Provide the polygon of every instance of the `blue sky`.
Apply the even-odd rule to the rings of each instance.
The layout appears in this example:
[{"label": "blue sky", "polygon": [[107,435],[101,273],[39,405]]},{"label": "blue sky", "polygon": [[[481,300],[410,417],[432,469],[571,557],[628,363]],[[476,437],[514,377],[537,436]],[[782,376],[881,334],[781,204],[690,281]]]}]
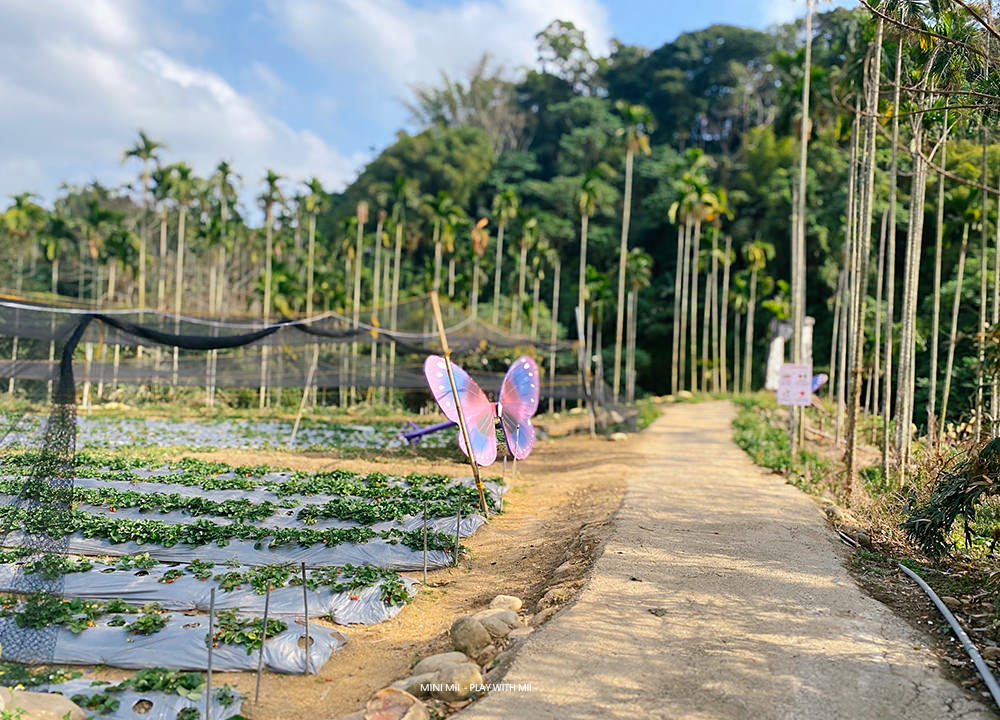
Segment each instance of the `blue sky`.
[{"label": "blue sky", "polygon": [[[121,165],[120,156],[140,127],[169,146],[164,161],[186,160],[204,175],[222,158],[232,161],[244,178],[249,198],[267,167],[287,176],[289,186],[315,174],[332,190],[341,187],[408,122],[402,102],[414,83],[433,83],[442,69],[459,77],[486,51],[510,69],[534,63],[534,34],[554,18],[571,20],[585,30],[593,50],[605,53],[612,37],[654,48],[684,32],[720,22],[761,28],[800,15],[805,0],[718,0],[712,3],[675,0],[89,0],[0,0],[0,191],[1,196],[28,189],[51,201],[61,182],[83,183],[95,178],[112,185],[133,179],[136,169]],[[849,5],[855,0],[835,0],[836,4]]]}]

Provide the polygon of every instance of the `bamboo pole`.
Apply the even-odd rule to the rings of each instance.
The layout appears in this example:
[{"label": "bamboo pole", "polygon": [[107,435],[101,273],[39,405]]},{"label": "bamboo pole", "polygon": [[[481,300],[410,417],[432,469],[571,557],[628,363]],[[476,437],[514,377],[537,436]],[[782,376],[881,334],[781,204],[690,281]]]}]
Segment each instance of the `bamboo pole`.
[{"label": "bamboo pole", "polygon": [[439,336],[450,386],[453,395],[461,433],[464,440],[479,496],[480,506],[484,516],[488,518],[489,514],[478,464],[475,458],[464,414],[455,381],[451,363],[451,350],[447,340],[437,291],[431,291],[430,296],[433,313]]}]

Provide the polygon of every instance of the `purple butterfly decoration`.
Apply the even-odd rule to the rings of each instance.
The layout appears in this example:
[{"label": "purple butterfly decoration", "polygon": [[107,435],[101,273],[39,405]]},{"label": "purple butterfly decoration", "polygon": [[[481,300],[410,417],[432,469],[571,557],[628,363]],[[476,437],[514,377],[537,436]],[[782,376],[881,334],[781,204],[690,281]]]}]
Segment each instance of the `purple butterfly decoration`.
[{"label": "purple butterfly decoration", "polygon": [[[504,379],[497,404],[491,403],[481,388],[462,368],[452,362],[452,371],[467,427],[474,458],[479,465],[490,465],[496,460],[497,450],[496,446],[495,419],[499,417],[507,446],[513,457],[522,460],[529,455],[535,442],[536,434],[530,419],[537,410],[539,399],[539,373],[535,362],[530,356],[522,356],[513,362]],[[458,414],[448,378],[445,358],[431,354],[424,363],[425,378],[436,401],[447,418],[458,424]],[[457,442],[464,453],[470,454],[460,429]]]}]

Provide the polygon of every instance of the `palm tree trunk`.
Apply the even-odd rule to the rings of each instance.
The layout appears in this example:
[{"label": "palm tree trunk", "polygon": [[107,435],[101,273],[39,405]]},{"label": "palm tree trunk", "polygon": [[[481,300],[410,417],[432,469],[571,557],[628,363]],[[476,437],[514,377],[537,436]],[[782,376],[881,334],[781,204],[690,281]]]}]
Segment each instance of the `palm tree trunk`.
[{"label": "palm tree trunk", "polygon": [[526,238],[522,240],[520,247],[519,264],[518,295],[515,299],[513,309],[512,328],[516,334],[521,332],[521,312],[526,289],[526,271],[528,243]]},{"label": "palm tree trunk", "polygon": [[710,280],[711,296],[711,374],[713,391],[719,392],[721,387],[720,376],[720,356],[719,343],[720,337],[719,316],[718,275],[719,270],[717,253],[718,249],[718,227],[713,229],[712,242],[712,255]]},{"label": "palm tree trunk", "polygon": [[[265,223],[265,271],[262,315],[265,326],[270,323],[271,299],[272,264],[273,246],[273,221],[271,204],[267,205]],[[262,342],[261,349],[261,370],[259,400],[259,409],[264,409],[267,403],[268,344]]]},{"label": "palm tree trunk", "polygon": [[455,272],[455,259],[453,254],[449,259],[448,268],[448,297],[453,299],[454,295],[455,279],[456,279]]},{"label": "palm tree trunk", "polygon": [[705,284],[705,292],[702,313],[702,333],[701,356],[701,382],[704,391],[709,391],[710,386],[714,391],[714,385],[711,384],[712,375],[709,365],[710,350],[709,346],[711,315],[711,272],[706,273]]},{"label": "palm tree trunk", "polygon": [[[856,354],[854,359],[851,404],[848,420],[848,437],[847,490],[849,494],[856,487],[858,467],[857,448],[858,415],[860,407],[864,367],[864,351],[866,310],[867,304],[872,220],[874,200],[874,184],[876,160],[876,116],[878,112],[878,92],[881,74],[881,52],[877,52],[874,57],[870,76],[866,78],[867,116],[865,127],[864,174],[861,180],[860,234],[858,241],[860,259],[859,266],[858,297],[856,303],[858,310],[856,337]],[[882,19],[877,24],[875,47],[881,48]]]},{"label": "palm tree trunk", "polygon": [[[935,239],[932,324],[930,336],[930,355],[929,388],[927,407],[927,434],[933,443],[937,437],[936,426],[936,405],[941,304],[942,259],[943,249],[944,221],[945,177],[943,173],[938,175],[938,185]],[[941,142],[941,168],[947,168],[947,147],[948,113],[945,109],[943,136]]]},{"label": "palm tree trunk", "polygon": [[963,281],[968,242],[969,224],[963,224],[962,240],[956,273],[955,294],[953,300],[950,331],[944,378],[944,384],[938,428],[938,446],[942,445],[946,428],[948,404],[949,400],[956,342]]},{"label": "palm tree trunk", "polygon": [[[829,373],[829,379],[827,391],[828,401],[832,402],[834,398],[834,390],[840,377],[841,371],[838,365],[838,361],[843,362],[838,356],[840,331],[840,320],[842,312],[842,298],[845,279],[845,272],[842,268],[838,274],[838,280],[834,297],[834,302]],[[839,441],[839,426],[838,426],[837,438]]]},{"label": "palm tree trunk", "polygon": [[746,325],[743,370],[744,393],[749,393],[752,387],[753,369],[754,317],[755,313],[757,282],[757,270],[755,266],[751,271]]},{"label": "palm tree trunk", "polygon": [[626,279],[626,269],[628,249],[628,238],[631,208],[633,157],[633,149],[629,147],[626,153],[626,166],[622,229],[619,256],[616,331],[614,358],[613,388],[612,393],[615,404],[619,399],[622,349],[624,322],[624,311]]},{"label": "palm tree trunk", "polygon": [[[586,274],[589,226],[589,215],[582,212],[581,217],[580,246],[580,261],[578,279],[578,295],[577,306],[581,319],[586,317],[586,310],[585,306],[586,298]],[[585,338],[579,338],[580,342],[585,344]],[[585,362],[589,363],[589,359]]]},{"label": "palm tree trunk", "polygon": [[728,315],[730,284],[730,257],[732,241],[731,236],[727,234],[725,240],[725,251],[723,269],[722,292],[720,319],[720,350],[719,355],[721,387],[721,392],[727,393],[729,389],[727,360],[728,352]]},{"label": "palm tree trunk", "polygon": [[[364,224],[359,220],[357,224],[356,242],[354,262],[354,283],[352,295],[352,328],[357,329],[360,323],[361,281],[364,245]],[[348,398],[348,404],[354,404],[356,391],[356,367],[358,352],[358,342],[351,342],[350,375]]]},{"label": "palm tree trunk", "polygon": [[[312,317],[314,309],[315,279],[315,245],[316,223],[316,213],[314,212],[309,215],[308,233],[307,266],[306,317]],[[316,404],[316,385],[314,384],[311,392],[308,386],[306,390],[310,397],[309,402],[314,408]],[[312,367],[316,367],[318,361],[319,343],[313,345],[313,356]]]},{"label": "palm tree trunk", "polygon": [[478,321],[478,303],[479,287],[480,265],[480,260],[477,254],[473,260],[473,271],[472,288],[470,294],[469,303],[470,313],[475,320]]},{"label": "palm tree trunk", "polygon": [[437,293],[440,289],[442,258],[442,250],[440,236],[440,220],[435,220],[433,227],[434,263],[433,290]]},{"label": "palm tree trunk", "polygon": [[738,393],[742,392],[742,371],[740,346],[742,314],[738,309],[734,309],[734,332],[733,336],[734,340],[733,365],[733,388],[734,392]]},{"label": "palm tree trunk", "polygon": [[693,225],[691,219],[686,219],[684,226],[684,236],[679,284],[681,300],[679,339],[679,347],[678,390],[682,390],[687,379],[688,343],[688,331],[689,283],[690,250],[693,232]]},{"label": "palm tree trunk", "polygon": [[[495,327],[499,325],[499,317],[502,271],[504,234],[505,228],[505,222],[500,222],[498,226],[498,232],[496,252],[496,263],[494,276],[493,295],[492,323]],[[585,248],[586,235],[584,234],[582,242]]]},{"label": "palm tree trunk", "polygon": [[[987,193],[981,191],[981,214],[980,277],[980,296],[977,335],[977,365],[975,403],[974,438],[977,442],[982,439],[984,407],[984,385],[985,343],[987,324],[987,284],[988,262],[987,252],[988,248],[988,204]],[[981,133],[982,145],[981,184],[986,186],[988,177],[988,164],[986,135],[984,129]],[[988,61],[986,72],[988,76]]]},{"label": "palm tree trunk", "polygon": [[[180,326],[180,316],[182,307],[185,239],[186,207],[182,204],[179,211],[178,222],[177,251],[175,271],[174,328],[175,334],[179,334]],[[179,350],[175,345],[173,349],[172,384],[176,388],[178,378]]]},{"label": "palm tree trunk", "polygon": [[159,262],[157,288],[157,308],[160,312],[164,312],[167,306],[166,293],[167,259],[167,219],[165,207],[160,216],[159,257]]},{"label": "palm tree trunk", "polygon": [[[884,348],[885,375],[883,383],[882,460],[882,477],[886,482],[890,476],[890,424],[892,416],[892,363],[895,285],[895,262],[896,208],[898,163],[899,113],[893,113],[892,124],[889,205],[889,222],[886,247],[886,306]],[[902,40],[897,45],[896,65],[893,86],[893,108],[898,108],[901,84]]]},{"label": "palm tree trunk", "polygon": [[[879,386],[881,378],[881,369],[880,365],[882,349],[881,339],[882,329],[882,313],[883,299],[885,254],[888,222],[888,210],[884,210],[882,215],[878,258],[877,265],[877,282],[874,325],[873,356],[873,366],[871,377],[873,404],[873,414],[880,414],[880,397]],[[875,441],[873,425],[872,444]]]},{"label": "palm tree trunk", "polygon": [[[997,210],[998,214],[995,229],[994,264],[992,296],[992,325],[996,326],[1000,321],[1000,196],[998,196]],[[995,372],[991,379],[991,414],[992,418],[991,433],[992,438],[1000,437],[1000,379]]]},{"label": "palm tree trunk", "polygon": [[697,317],[698,295],[698,263],[699,259],[701,226],[700,220],[695,220],[693,228],[693,236],[690,241],[691,250],[689,262],[689,268],[690,324],[689,352],[690,372],[690,384],[692,392],[699,392],[697,352]]},{"label": "palm tree trunk", "polygon": [[532,305],[530,323],[530,335],[532,342],[537,342],[538,325],[539,319],[538,312],[540,300],[540,276],[536,273],[533,279],[533,288]]},{"label": "palm tree trunk", "polygon": [[554,411],[556,364],[556,343],[558,339],[558,320],[561,271],[561,258],[557,253],[554,262],[553,296],[551,305],[550,328],[549,385],[550,389],[549,396],[549,413]]},{"label": "palm tree trunk", "polygon": [[[380,317],[381,292],[381,276],[380,272],[381,266],[382,236],[383,224],[381,219],[377,222],[374,246],[373,273],[373,313],[376,317]],[[378,343],[373,339],[370,350],[370,381],[372,398],[375,394],[376,378],[376,367],[378,359]],[[383,402],[382,389],[378,390],[378,401]]]},{"label": "palm tree trunk", "polygon": [[[897,376],[897,445],[900,455],[900,485],[904,484],[909,461],[912,436],[913,402],[915,387],[915,365],[917,297],[922,246],[927,165],[919,151],[913,158],[913,188],[911,192],[907,249],[905,265],[900,354]],[[913,144],[919,150],[922,136],[919,124],[914,130]],[[981,314],[985,321],[985,275],[984,271],[981,297],[982,301]],[[983,271],[985,266],[986,234],[983,235]]]},{"label": "palm tree trunk", "polygon": [[681,295],[683,291],[681,282],[683,262],[684,240],[683,225],[678,222],[677,233],[677,244],[676,267],[674,281],[674,296],[672,332],[671,392],[676,395],[678,391],[679,363],[680,355],[679,348]]},{"label": "palm tree trunk", "polygon": [[[806,0],[806,11],[804,25],[805,40],[802,97],[800,115],[799,157],[797,211],[793,214],[797,224],[793,232],[791,302],[793,330],[792,339],[792,361],[800,364],[805,360],[803,343],[805,312],[805,268],[807,172],[807,158],[810,127],[810,95],[812,52],[812,20],[814,0]],[[801,408],[793,406],[791,415],[792,419],[791,436],[793,451],[797,446],[801,429]]]},{"label": "palm tree trunk", "polygon": [[[401,251],[404,227],[402,222],[396,223],[394,247],[390,324],[390,329],[394,334],[397,329],[399,294],[400,280]],[[396,356],[396,344],[394,340],[390,343],[389,352],[389,403],[392,404],[394,400],[395,364]]]}]

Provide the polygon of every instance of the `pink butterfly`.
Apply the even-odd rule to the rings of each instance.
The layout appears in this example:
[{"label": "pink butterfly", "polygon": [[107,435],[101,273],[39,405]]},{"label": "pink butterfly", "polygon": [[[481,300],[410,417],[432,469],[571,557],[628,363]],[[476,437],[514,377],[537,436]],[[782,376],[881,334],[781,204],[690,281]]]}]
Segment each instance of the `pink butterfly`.
[{"label": "pink butterfly", "polygon": [[[539,373],[535,362],[530,356],[521,356],[511,365],[503,381],[498,403],[491,403],[481,388],[462,368],[452,362],[452,370],[461,405],[467,424],[474,457],[479,465],[490,465],[497,459],[495,419],[499,417],[507,446],[513,456],[519,460],[527,457],[533,448],[536,435],[530,420],[537,410],[539,399]],[[424,373],[435,400],[448,419],[457,424],[458,416],[448,377],[444,357],[431,354],[424,363]],[[469,454],[460,429],[457,442],[464,453]]]}]

